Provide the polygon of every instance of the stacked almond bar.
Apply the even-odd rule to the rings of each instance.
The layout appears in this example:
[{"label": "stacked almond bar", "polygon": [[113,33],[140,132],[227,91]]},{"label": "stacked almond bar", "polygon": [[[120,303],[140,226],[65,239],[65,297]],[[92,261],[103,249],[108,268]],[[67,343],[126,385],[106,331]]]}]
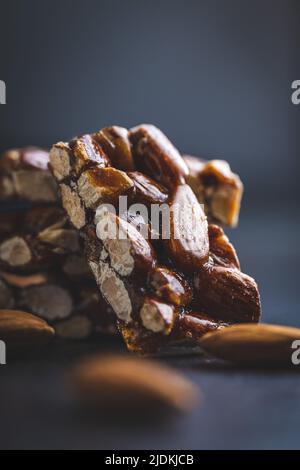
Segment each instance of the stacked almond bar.
[{"label": "stacked almond bar", "polygon": [[[12,150],[5,153],[0,159],[0,200],[10,205],[1,211],[0,226],[0,309],[21,309],[36,314],[54,325],[57,335],[66,338],[85,338],[96,332],[115,332],[111,309],[104,301],[92,277],[88,266],[81,253],[81,243],[78,233],[70,224],[66,215],[59,202],[57,184],[48,169],[49,152],[36,148],[27,148],[20,150]],[[15,201],[22,203],[16,205]]]},{"label": "stacked almond bar", "polygon": [[260,317],[260,300],[256,282],[241,271],[236,252],[223,231],[222,225],[236,226],[243,187],[238,177],[232,173],[228,164],[218,160],[206,162],[187,156],[183,157],[162,132],[152,125],[142,125],[130,130],[115,126],[77,138],[68,143],[61,142],[53,146],[50,155],[50,168],[60,188],[62,204],[72,225],[77,229],[84,244],[85,256],[103,297],[113,312],[116,324],[124,339],[129,350],[144,354],[160,351],[178,344],[193,347],[204,333],[238,322],[257,322]]}]

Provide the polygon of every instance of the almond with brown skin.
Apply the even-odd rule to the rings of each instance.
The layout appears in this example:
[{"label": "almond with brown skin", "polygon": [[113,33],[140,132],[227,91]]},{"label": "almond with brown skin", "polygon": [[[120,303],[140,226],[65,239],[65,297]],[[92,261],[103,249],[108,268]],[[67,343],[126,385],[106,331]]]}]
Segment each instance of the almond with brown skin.
[{"label": "almond with brown skin", "polygon": [[184,155],[183,158],[188,167],[189,171],[186,181],[191,187],[195,193],[199,202],[205,204],[205,209],[210,220],[215,221],[219,224],[226,225],[233,227],[237,226],[241,201],[243,193],[243,185],[238,175],[234,174],[226,161],[218,160],[207,161],[188,155]]},{"label": "almond with brown skin", "polygon": [[33,256],[30,248],[26,240],[23,237],[15,236],[4,241],[0,246],[0,259],[1,263],[8,267],[23,267],[28,265],[32,260]]},{"label": "almond with brown skin", "polygon": [[134,198],[135,202],[140,204],[141,203],[151,207],[151,204],[162,204],[167,201],[168,195],[166,189],[154,180],[140,172],[134,171],[136,172],[129,172],[128,175],[134,183],[134,187],[135,191]]},{"label": "almond with brown skin", "polygon": [[18,198],[36,203],[52,203],[57,201],[57,189],[56,184],[52,176],[48,170],[49,155],[48,151],[39,148],[30,147],[21,149],[10,149],[1,156],[0,169],[0,194],[4,199],[11,198],[16,199]]},{"label": "almond with brown skin", "polygon": [[100,204],[118,202],[119,196],[125,195],[130,193],[130,191],[134,189],[134,183],[125,172],[111,167],[106,168],[91,168],[82,173],[78,181],[78,193],[87,208],[97,209]]},{"label": "almond with brown skin", "polygon": [[46,345],[54,336],[54,329],[48,325],[45,321],[27,312],[14,310],[0,310],[0,339],[6,343],[8,353],[10,352],[23,352],[37,349]]},{"label": "almond with brown skin", "polygon": [[198,396],[197,390],[191,382],[176,372],[153,361],[122,356],[109,356],[105,357],[96,357],[85,360],[76,367],[72,374],[73,384],[77,393],[83,404],[108,412],[118,414],[128,414],[132,417],[138,410],[144,414],[166,409],[187,410],[193,407],[197,400]]},{"label": "almond with brown skin", "polygon": [[[70,147],[72,151],[76,158],[73,162],[72,169],[78,177],[81,174],[82,170],[88,167],[107,167],[110,163],[108,158],[104,151],[95,138],[93,134],[89,135],[84,135],[79,138],[74,140],[70,142]],[[50,165],[55,173],[57,162],[53,157],[53,148],[50,153]]]},{"label": "almond with brown skin", "polygon": [[218,358],[230,361],[236,364],[255,365],[261,367],[269,365],[271,366],[292,365],[293,343],[296,340],[300,340],[300,329],[296,328],[279,325],[265,324],[241,324],[227,327],[218,331],[206,334],[200,340],[200,345],[205,351]]},{"label": "almond with brown skin", "polygon": [[75,228],[80,229],[85,226],[86,222],[86,215],[84,206],[82,201],[75,189],[70,187],[65,184],[61,184],[60,187],[62,205],[68,215],[70,221]]},{"label": "almond with brown skin", "polygon": [[214,262],[215,266],[222,266],[230,268],[235,268],[240,269],[240,263],[235,249],[224,232],[222,228],[214,224],[209,224],[208,227],[209,243],[210,251],[210,255]]},{"label": "almond with brown skin", "polygon": [[166,335],[170,334],[173,328],[177,314],[176,309],[171,305],[157,301],[157,300],[150,297],[146,297],[140,311],[140,315],[142,323],[144,328],[155,333],[160,333]]},{"label": "almond with brown skin", "polygon": [[0,309],[9,308],[14,308],[15,304],[15,300],[13,291],[7,284],[4,280],[0,278]]},{"label": "almond with brown skin", "polygon": [[194,275],[194,307],[198,310],[202,311],[214,317],[226,322],[242,322],[246,323],[259,321],[261,313],[261,306],[260,297],[257,285],[254,279],[238,270],[221,266],[216,266],[212,263],[208,263]]},{"label": "almond with brown skin", "polygon": [[164,241],[170,257],[183,272],[189,273],[198,272],[208,259],[209,253],[209,248],[208,227],[206,217],[201,206],[198,202],[191,188],[187,185],[181,185],[176,188],[172,196],[170,203],[170,237]]},{"label": "almond with brown skin", "polygon": [[6,281],[6,283],[14,287],[20,288],[24,288],[29,287],[35,285],[39,285],[47,283],[48,277],[46,273],[37,273],[30,275],[17,275],[17,274],[0,271],[0,277]]},{"label": "almond with brown skin", "polygon": [[129,171],[133,171],[135,167],[132,154],[131,146],[127,129],[119,126],[114,126],[105,128],[94,134],[94,138],[100,145],[108,156],[113,166],[120,170]]}]

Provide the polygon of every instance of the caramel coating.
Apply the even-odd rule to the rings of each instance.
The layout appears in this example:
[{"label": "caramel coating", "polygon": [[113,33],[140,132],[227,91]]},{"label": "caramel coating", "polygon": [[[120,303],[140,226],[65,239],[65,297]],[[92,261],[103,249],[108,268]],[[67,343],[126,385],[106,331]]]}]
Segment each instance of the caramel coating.
[{"label": "caramel coating", "polygon": [[119,126],[113,126],[102,129],[94,135],[95,140],[97,141],[104,150],[111,162],[111,163],[115,168],[124,170],[125,171],[133,171],[135,168],[132,152],[131,145],[129,138],[129,134],[127,129]]},{"label": "caramel coating", "polygon": [[[237,200],[223,196],[228,187],[239,190],[227,165],[216,161],[202,164],[194,180],[186,163],[178,151],[164,134],[153,125],[141,125],[129,130],[114,126],[75,140],[70,145],[70,173],[62,182],[79,199],[70,209],[70,220],[78,228],[84,240],[86,257],[103,297],[111,307],[118,327],[129,350],[142,354],[151,353],[179,342],[197,343],[204,333],[222,328],[233,322],[258,321],[260,314],[260,303],[258,289],[254,280],[241,272],[236,252],[221,228],[216,225],[208,225],[206,211],[232,225],[232,203]],[[148,209],[154,204],[163,205],[169,210],[169,233],[162,226],[154,227],[154,217],[129,210],[120,216],[101,206],[101,202],[111,202],[114,209],[118,210],[118,196],[129,196],[130,203],[137,206],[142,202]],[[62,174],[61,165],[57,160],[57,155],[52,149],[50,157],[53,174]],[[197,187],[203,189],[204,201],[193,192],[192,186]],[[200,203],[205,203],[204,210]],[[128,236],[123,239],[122,233]]]}]

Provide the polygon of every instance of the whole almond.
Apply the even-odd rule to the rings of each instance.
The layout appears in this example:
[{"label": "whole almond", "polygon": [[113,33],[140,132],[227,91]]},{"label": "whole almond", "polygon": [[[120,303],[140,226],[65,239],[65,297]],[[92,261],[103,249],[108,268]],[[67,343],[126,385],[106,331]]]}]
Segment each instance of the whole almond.
[{"label": "whole almond", "polygon": [[105,357],[95,357],[84,361],[75,368],[72,375],[72,381],[76,391],[82,403],[107,412],[135,415],[138,410],[145,414],[167,409],[188,410],[197,402],[197,389],[190,381],[171,369],[153,361],[143,359],[118,356],[107,356]]},{"label": "whole almond", "polygon": [[54,329],[48,325],[45,321],[29,313],[15,310],[0,310],[0,340],[4,341],[7,347],[8,354],[11,352],[19,352],[35,350],[47,344],[54,337]]},{"label": "whole almond", "polygon": [[300,329],[286,326],[267,324],[240,324],[227,327],[218,331],[206,334],[201,338],[200,343],[202,348],[213,356],[221,359],[228,360],[234,363],[243,365],[244,364],[254,365],[262,367],[269,365],[273,366],[292,365],[292,355],[294,351],[292,345],[295,340],[300,340]]}]

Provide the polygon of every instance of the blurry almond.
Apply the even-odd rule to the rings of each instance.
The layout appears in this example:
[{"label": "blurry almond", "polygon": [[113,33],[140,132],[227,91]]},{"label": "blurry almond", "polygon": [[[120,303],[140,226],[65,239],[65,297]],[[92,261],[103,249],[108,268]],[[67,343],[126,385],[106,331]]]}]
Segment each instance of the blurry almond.
[{"label": "blurry almond", "polygon": [[21,288],[25,288],[34,285],[38,285],[43,284],[47,282],[47,275],[44,273],[38,273],[30,275],[17,275],[12,273],[4,272],[0,272],[0,277],[2,277],[6,282],[12,286]]},{"label": "blurry almond", "polygon": [[77,393],[83,404],[108,412],[134,415],[138,409],[146,414],[159,410],[173,409],[186,410],[193,407],[197,400],[197,389],[191,382],[170,368],[149,360],[119,356],[107,356],[105,357],[95,357],[84,361],[75,368],[72,378]]},{"label": "blurry almond", "polygon": [[300,329],[286,326],[267,324],[240,324],[227,327],[223,329],[204,335],[200,341],[201,346],[205,351],[218,358],[230,361],[237,364],[245,364],[254,365],[262,367],[269,365],[273,366],[280,365],[292,365],[292,355],[294,351],[292,345],[295,340],[300,340]]},{"label": "blurry almond", "polygon": [[156,127],[152,125],[142,124],[130,130],[129,136],[132,144],[137,166],[140,170],[168,188],[172,188],[184,183],[186,178],[189,173],[188,167],[178,151],[164,134]]},{"label": "blurry almond", "polygon": [[0,339],[6,343],[8,353],[18,351],[28,351],[37,349],[47,344],[51,340],[54,335],[54,330],[43,320],[29,313],[15,310],[0,310]]}]

